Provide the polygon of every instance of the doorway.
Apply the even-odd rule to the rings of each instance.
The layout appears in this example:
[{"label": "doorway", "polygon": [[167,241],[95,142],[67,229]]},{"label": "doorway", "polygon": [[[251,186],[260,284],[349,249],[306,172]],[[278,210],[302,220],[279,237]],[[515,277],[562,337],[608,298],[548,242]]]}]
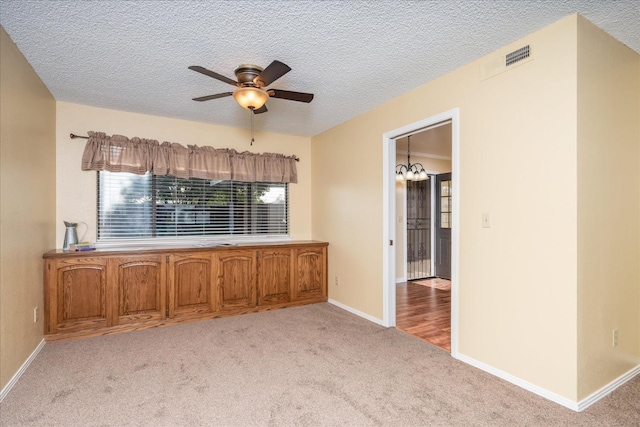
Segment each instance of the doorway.
[{"label": "doorway", "polygon": [[[450,284],[451,272],[451,182],[451,122],[447,121],[396,140],[397,174],[396,199],[399,204],[397,214],[399,219],[405,217],[405,228],[397,230],[396,265],[401,267],[397,272],[396,297],[396,328],[446,351],[450,351],[451,335],[451,288]],[[413,173],[413,178],[408,178],[402,172],[409,169],[417,171],[425,169],[426,175]]]},{"label": "doorway", "polygon": [[458,336],[458,264],[459,242],[458,230],[459,218],[459,189],[459,109],[454,109],[385,133],[383,139],[383,237],[383,326],[396,326],[396,249],[394,245],[397,236],[396,231],[397,224],[396,217],[396,200],[395,196],[396,184],[394,169],[396,164],[396,143],[398,139],[442,124],[446,122],[451,122],[451,153],[450,206],[449,219],[451,248],[450,253],[451,301],[450,305],[451,315],[451,355],[457,358]]},{"label": "doorway", "polygon": [[406,181],[406,280],[424,279],[432,276],[433,271],[432,262],[432,233],[433,229],[432,224],[431,210],[432,202],[432,179],[420,181]]}]

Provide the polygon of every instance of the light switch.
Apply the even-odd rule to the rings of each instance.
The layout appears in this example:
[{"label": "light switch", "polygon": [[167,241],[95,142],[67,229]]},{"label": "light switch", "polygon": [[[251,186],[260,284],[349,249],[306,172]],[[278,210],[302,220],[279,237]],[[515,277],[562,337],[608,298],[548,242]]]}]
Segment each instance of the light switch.
[{"label": "light switch", "polygon": [[491,214],[489,213],[482,213],[482,227],[485,228],[491,228]]}]

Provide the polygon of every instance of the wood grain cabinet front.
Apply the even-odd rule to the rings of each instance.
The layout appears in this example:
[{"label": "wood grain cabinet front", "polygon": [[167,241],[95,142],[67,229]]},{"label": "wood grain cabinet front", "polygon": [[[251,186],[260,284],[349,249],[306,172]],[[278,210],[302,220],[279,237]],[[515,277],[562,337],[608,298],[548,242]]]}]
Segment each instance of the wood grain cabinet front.
[{"label": "wood grain cabinet front", "polygon": [[111,318],[115,320],[114,324],[126,324],[152,320],[160,320],[166,318],[166,265],[165,258],[160,255],[136,256],[117,257],[110,260],[111,270],[110,277],[116,279],[115,288],[110,306],[113,311]]},{"label": "wood grain cabinet front", "polygon": [[256,285],[255,287],[256,272],[255,251],[247,250],[230,250],[215,254],[216,261],[218,309],[222,311],[254,307],[256,306]]},{"label": "wood grain cabinet front", "polygon": [[198,316],[215,311],[214,294],[212,290],[213,278],[213,270],[212,254],[208,252],[200,252],[169,256],[169,318],[180,317]]},{"label": "wood grain cabinet front", "polygon": [[263,305],[285,303],[290,302],[291,298],[290,289],[293,263],[292,262],[292,254],[290,249],[275,249],[271,250],[262,250],[257,252],[257,282],[258,304]]},{"label": "wood grain cabinet front", "polygon": [[327,266],[326,247],[312,247],[308,248],[295,249],[295,255],[294,278],[292,286],[292,295],[295,300],[305,300],[323,298],[327,298]]},{"label": "wood grain cabinet front", "polygon": [[107,259],[99,257],[78,257],[61,259],[54,262],[48,262],[45,273],[46,281],[46,293],[47,316],[46,333],[52,333],[71,332],[86,329],[92,329],[106,327],[108,323],[107,298]]},{"label": "wood grain cabinet front", "polygon": [[161,249],[126,251],[105,250],[82,254],[58,251],[45,254],[45,321],[44,330],[47,341],[128,331],[170,324],[327,301],[327,242],[293,242],[232,247]]}]

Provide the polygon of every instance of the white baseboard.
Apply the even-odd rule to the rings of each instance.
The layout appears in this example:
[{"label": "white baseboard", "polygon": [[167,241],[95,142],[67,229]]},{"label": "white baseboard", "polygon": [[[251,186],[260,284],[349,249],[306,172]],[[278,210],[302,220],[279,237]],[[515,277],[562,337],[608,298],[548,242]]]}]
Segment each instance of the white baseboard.
[{"label": "white baseboard", "polygon": [[[640,365],[638,365],[592,394],[578,402],[572,400],[550,391],[498,369],[465,355],[451,352],[452,357],[484,371],[542,397],[579,413],[612,392],[616,389],[640,374]],[[379,325],[384,326],[383,322],[379,319],[346,305],[332,299],[328,299],[328,302],[342,309]]]},{"label": "white baseboard", "polygon": [[640,374],[640,365],[637,366],[628,371],[624,374],[587,397],[579,401],[577,405],[578,407],[577,411],[582,411],[608,395],[616,389]]},{"label": "white baseboard", "polygon": [[466,363],[489,373],[524,389],[577,412],[582,411],[608,395],[616,389],[635,377],[640,374],[640,365],[637,366],[611,382],[581,401],[576,402],[531,383],[467,356],[458,353],[453,357]]},{"label": "white baseboard", "polygon": [[396,284],[403,283],[407,281],[406,277],[402,278],[396,278]]},{"label": "white baseboard", "polygon": [[491,374],[502,379],[540,396],[575,411],[579,411],[578,403],[567,398],[557,394],[505,372],[479,361],[465,355],[458,353],[456,353],[455,358],[466,363]]},{"label": "white baseboard", "polygon": [[37,356],[44,346],[45,343],[44,338],[29,356],[18,370],[7,384],[0,392],[0,403],[5,398],[29,366]]},{"label": "white baseboard", "polygon": [[329,303],[349,312],[365,319],[374,323],[384,326],[383,321],[380,319],[374,317],[358,310],[346,305],[332,299],[328,299]]}]

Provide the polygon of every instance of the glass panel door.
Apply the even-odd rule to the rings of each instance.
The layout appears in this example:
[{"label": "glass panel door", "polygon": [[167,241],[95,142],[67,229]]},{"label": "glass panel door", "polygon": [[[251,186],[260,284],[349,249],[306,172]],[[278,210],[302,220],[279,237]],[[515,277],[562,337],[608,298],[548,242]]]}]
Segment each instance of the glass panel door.
[{"label": "glass panel door", "polygon": [[429,179],[424,181],[407,181],[407,280],[412,280],[424,278],[432,276],[431,265],[431,184]]},{"label": "glass panel door", "polygon": [[452,217],[452,181],[451,172],[444,174],[440,174],[436,176],[436,209],[435,252],[435,276],[451,280],[451,239]]}]

